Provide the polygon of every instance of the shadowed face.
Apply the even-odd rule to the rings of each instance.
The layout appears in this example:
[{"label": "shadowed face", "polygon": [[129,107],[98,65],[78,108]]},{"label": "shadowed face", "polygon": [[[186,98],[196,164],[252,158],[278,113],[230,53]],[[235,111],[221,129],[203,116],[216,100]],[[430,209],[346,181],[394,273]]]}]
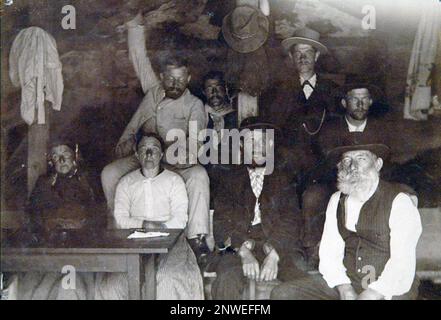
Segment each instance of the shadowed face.
[{"label": "shadowed face", "polygon": [[309,72],[313,72],[315,68],[315,64],[319,56],[320,52],[310,45],[306,44],[297,44],[291,49],[290,56],[293,61],[296,68],[299,73]]},{"label": "shadowed face", "polygon": [[68,146],[64,145],[58,145],[60,146],[53,147],[51,151],[51,159],[57,173],[65,175],[71,172],[74,168],[76,164],[74,160],[74,154],[72,150]]},{"label": "shadowed face", "polygon": [[342,105],[346,110],[346,114],[352,118],[356,120],[361,121],[366,120],[368,116],[369,110],[373,102],[370,94],[368,89],[364,88],[360,88],[358,89],[354,89],[348,92],[346,98],[342,100]]},{"label": "shadowed face", "polygon": [[267,159],[267,135],[264,130],[260,130],[252,130],[245,133],[244,138],[243,149],[244,155],[244,159],[251,159],[253,166],[261,166],[265,164]]},{"label": "shadowed face", "polygon": [[143,137],[138,146],[137,151],[137,157],[141,165],[145,169],[153,169],[159,166],[163,154],[160,141],[159,141],[154,137]]},{"label": "shadowed face", "polygon": [[204,87],[204,91],[207,98],[208,105],[213,108],[215,109],[224,105],[226,101],[227,96],[226,93],[226,89],[224,85],[217,79],[207,79],[205,82]]},{"label": "shadowed face", "polygon": [[163,87],[165,91],[166,97],[173,99],[177,99],[182,96],[185,91],[190,80],[190,76],[186,67],[177,67],[169,64],[164,72],[160,75]]}]

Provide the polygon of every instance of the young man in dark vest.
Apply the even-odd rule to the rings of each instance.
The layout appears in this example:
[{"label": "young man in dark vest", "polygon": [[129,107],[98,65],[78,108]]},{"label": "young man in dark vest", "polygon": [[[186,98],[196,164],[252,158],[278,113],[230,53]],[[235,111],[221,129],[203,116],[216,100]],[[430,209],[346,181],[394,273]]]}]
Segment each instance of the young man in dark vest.
[{"label": "young man in dark vest", "polygon": [[319,251],[320,262],[319,267],[320,274],[283,284],[272,291],[272,299],[338,299],[347,300],[416,299],[418,292],[418,280],[415,276],[417,243],[422,231],[420,216],[417,208],[402,186],[384,181],[380,178],[380,171],[383,165],[383,160],[389,155],[389,148],[382,144],[339,146],[327,154],[329,161],[338,165],[338,192],[333,194],[328,204],[325,224]]}]

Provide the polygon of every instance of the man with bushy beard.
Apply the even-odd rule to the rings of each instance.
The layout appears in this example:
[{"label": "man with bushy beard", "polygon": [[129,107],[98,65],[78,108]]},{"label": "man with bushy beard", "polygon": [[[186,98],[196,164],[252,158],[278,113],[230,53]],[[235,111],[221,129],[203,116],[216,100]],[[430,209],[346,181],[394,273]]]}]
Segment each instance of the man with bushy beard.
[{"label": "man with bushy beard", "polygon": [[[373,103],[381,99],[382,93],[380,89],[373,85],[362,76],[348,75],[345,84],[338,89],[334,94],[340,101],[342,108],[346,111],[343,115],[329,119],[324,125],[318,136],[318,149],[321,159],[317,164],[307,175],[306,189],[302,195],[302,211],[304,218],[304,237],[303,241],[308,253],[308,263],[310,269],[317,270],[318,264],[318,246],[323,229],[327,202],[332,194],[336,191],[336,168],[330,168],[326,159],[326,154],[331,150],[339,146],[354,144],[388,143],[389,138],[384,129],[384,122],[368,116]],[[383,167],[383,177],[385,171]]]},{"label": "man with bushy beard", "polygon": [[[126,127],[115,149],[115,154],[118,159],[105,167],[101,175],[102,184],[109,211],[113,211],[116,187],[120,179],[126,174],[139,168],[139,162],[135,156],[136,134],[141,128],[146,132],[153,132],[159,134],[166,144],[166,149],[181,141],[167,141],[167,135],[173,132],[185,133],[185,143],[179,144],[178,163],[166,152],[163,161],[164,167],[178,174],[184,179],[189,199],[189,217],[186,231],[187,239],[198,257],[209,252],[204,238],[209,232],[209,179],[206,171],[197,161],[197,150],[203,145],[196,137],[200,131],[206,127],[206,116],[202,102],[189,91],[188,86],[191,77],[187,61],[180,56],[170,56],[162,63],[159,77],[154,73],[145,45],[145,28],[153,27],[140,12],[136,17],[127,23],[129,55],[137,75],[140,80],[145,96],[139,107]],[[186,145],[198,145],[196,152],[192,152]],[[188,134],[192,124],[195,128],[196,134]]]},{"label": "man with bushy beard", "polygon": [[319,268],[321,275],[310,276],[298,281],[283,284],[272,291],[272,299],[337,299],[348,300],[415,299],[418,293],[418,280],[415,276],[416,258],[416,246],[422,231],[420,216],[418,210],[402,185],[389,183],[380,178],[383,161],[389,155],[389,147],[379,144],[345,146],[334,148],[327,157],[333,163],[338,162],[338,191],[332,195],[327,207],[326,220],[319,250],[320,263]]}]

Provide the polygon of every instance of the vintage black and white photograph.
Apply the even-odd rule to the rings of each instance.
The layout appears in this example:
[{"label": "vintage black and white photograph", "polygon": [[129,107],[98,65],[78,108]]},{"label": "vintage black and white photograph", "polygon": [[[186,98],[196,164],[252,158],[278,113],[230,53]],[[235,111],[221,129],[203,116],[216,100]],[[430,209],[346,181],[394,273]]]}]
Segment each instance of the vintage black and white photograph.
[{"label": "vintage black and white photograph", "polygon": [[167,314],[204,317],[214,313],[270,315],[270,300],[441,300],[441,0],[426,0],[3,0],[1,4],[1,237],[0,283],[1,300],[184,300],[189,307],[194,300],[243,300],[239,310],[182,307],[177,303]]}]

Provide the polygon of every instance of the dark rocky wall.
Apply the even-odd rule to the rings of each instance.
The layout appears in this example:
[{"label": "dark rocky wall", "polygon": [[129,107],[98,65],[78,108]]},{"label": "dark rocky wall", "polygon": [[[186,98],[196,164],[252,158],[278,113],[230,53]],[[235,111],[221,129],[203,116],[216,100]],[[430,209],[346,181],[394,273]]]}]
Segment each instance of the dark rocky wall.
[{"label": "dark rocky wall", "polygon": [[[13,159],[12,166],[18,167],[25,162],[25,147],[18,148],[26,129],[19,118],[20,89],[12,87],[8,75],[8,54],[13,40],[21,29],[31,26],[39,26],[54,35],[63,66],[64,90],[62,110],[51,114],[51,136],[67,136],[80,143],[84,157],[98,174],[104,165],[112,160],[112,151],[121,133],[143,96],[137,79],[128,57],[126,35],[123,25],[141,8],[146,12],[163,8],[172,2],[175,6],[150,17],[164,22],[148,36],[148,48],[150,57],[157,57],[167,50],[177,50],[189,58],[193,77],[191,88],[194,93],[200,95],[200,79],[210,68],[225,70],[227,49],[220,36],[216,37],[223,17],[233,6],[232,1],[208,0],[133,0],[126,1],[108,0],[90,1],[86,0],[14,0],[12,6],[3,6],[2,27],[1,77],[2,81],[2,126],[11,139],[5,147],[8,151],[6,160]],[[368,33],[357,30],[359,26],[353,22],[360,18],[360,7],[352,4],[326,11],[324,16],[319,2],[311,1],[311,6],[304,1],[272,0],[272,20],[289,17],[293,23],[308,24],[324,34],[324,41],[330,46],[331,54],[320,61],[320,71],[336,74],[368,72],[380,85],[384,86],[393,110],[400,112],[409,57],[417,20],[414,16],[402,29],[400,22],[390,18],[392,10],[380,6],[377,15],[378,30]],[[270,87],[277,79],[282,79],[293,70],[286,66],[286,58],[280,49],[280,41],[271,36],[266,48],[269,56],[267,65],[270,77],[265,85]],[[62,15],[61,8],[65,5],[73,5],[76,9],[76,30],[64,30],[61,26]],[[307,9],[292,13],[295,4],[300,4]],[[352,21],[345,27],[345,20]]]}]

